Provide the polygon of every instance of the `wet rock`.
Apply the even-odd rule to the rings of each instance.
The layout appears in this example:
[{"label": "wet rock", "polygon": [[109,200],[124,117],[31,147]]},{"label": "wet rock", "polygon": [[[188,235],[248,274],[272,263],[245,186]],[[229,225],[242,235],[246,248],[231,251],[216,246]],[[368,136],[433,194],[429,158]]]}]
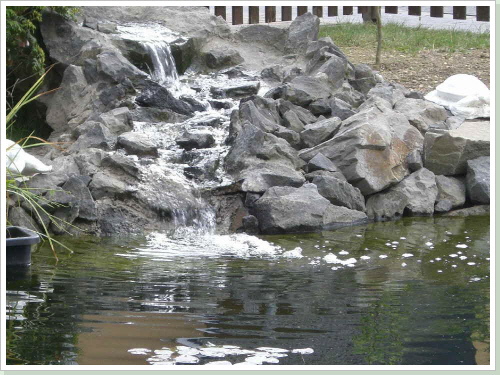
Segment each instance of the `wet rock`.
[{"label": "wet rock", "polygon": [[434,132],[427,132],[425,136],[424,147],[424,166],[436,174],[447,175],[457,175],[466,173],[466,166],[467,160],[471,160],[483,156],[490,156],[490,121],[478,121],[476,122],[465,122],[457,129],[440,133]]},{"label": "wet rock", "polygon": [[104,156],[101,163],[102,167],[107,167],[116,169],[121,170],[133,177],[138,178],[140,173],[139,168],[135,161],[128,157],[124,155],[117,153],[112,154]]},{"label": "wet rock", "polygon": [[181,100],[190,105],[192,110],[196,112],[202,112],[206,110],[206,109],[205,105],[198,101],[194,98],[191,96],[186,95],[182,95],[178,98]]},{"label": "wet rock", "polygon": [[305,181],[305,179],[301,173],[285,165],[266,163],[262,163],[243,171],[239,175],[239,179],[243,179],[241,190],[245,192],[259,193],[263,193],[270,188],[274,186],[285,186],[298,187],[302,186]]},{"label": "wet rock", "polygon": [[448,117],[446,109],[441,106],[425,100],[408,98],[404,98],[395,103],[394,110],[404,114],[407,118],[411,125],[415,126],[421,133],[425,133],[431,125],[443,124]]},{"label": "wet rock", "polygon": [[305,147],[313,147],[329,139],[337,132],[340,127],[341,123],[340,118],[333,118],[327,119],[320,121],[307,125],[304,129],[300,134],[300,136]]},{"label": "wet rock", "polygon": [[15,206],[10,209],[8,213],[7,219],[10,224],[14,226],[20,226],[37,232],[41,232],[41,228],[36,222],[23,208],[19,206]]},{"label": "wet rock", "polygon": [[269,189],[256,203],[252,213],[258,218],[260,231],[267,234],[276,233],[286,233],[315,231],[340,225],[352,225],[356,223],[362,222],[366,219],[366,215],[358,211],[350,210],[343,207],[337,207],[330,204],[328,200],[319,194],[314,184],[307,184],[299,188],[287,187],[274,187]]},{"label": "wet rock", "polygon": [[391,110],[375,108],[370,108],[343,121],[340,129],[333,138],[322,143],[312,148],[300,151],[299,155],[304,161],[309,161],[319,152],[331,160],[340,170],[349,182],[361,190],[363,195],[373,194],[386,188],[402,180],[408,172],[405,160],[408,154],[414,150],[422,148],[422,135],[412,126],[408,122],[404,116]]},{"label": "wet rock", "polygon": [[234,106],[233,105],[232,103],[228,101],[214,100],[209,100],[209,102],[212,108],[215,109],[230,109]]},{"label": "wet rock", "polygon": [[273,65],[275,66],[267,67],[262,70],[260,75],[262,79],[281,82],[283,78],[283,71],[282,66],[278,65]]},{"label": "wet rock", "polygon": [[288,28],[287,38],[285,42],[285,50],[290,53],[305,52],[310,41],[314,41],[318,40],[319,27],[320,21],[318,17],[308,12],[300,16],[295,18]]},{"label": "wet rock", "polygon": [[124,79],[128,79],[133,83],[137,85],[142,84],[148,76],[146,73],[138,69],[131,63],[118,51],[107,50],[96,56],[97,64],[97,71],[110,78],[113,82],[118,83],[122,82]]},{"label": "wet rock", "polygon": [[116,23],[97,23],[97,30],[103,33],[108,34],[112,34],[117,32],[117,27]]},{"label": "wet rock", "polygon": [[224,87],[211,87],[210,91],[214,98],[241,98],[246,97],[257,94],[260,88],[260,84],[259,80],[254,82],[250,82]]},{"label": "wet rock", "polygon": [[406,195],[399,191],[389,189],[389,190],[368,197],[366,204],[366,212],[368,217],[376,221],[386,221],[394,219],[398,219],[402,217],[408,202],[408,198]]},{"label": "wet rock", "polygon": [[254,235],[259,233],[259,229],[258,220],[255,216],[251,215],[248,215],[243,217],[242,221],[243,227],[243,229],[245,233]]},{"label": "wet rock", "polygon": [[169,109],[180,114],[189,116],[193,114],[194,111],[191,105],[181,100],[177,99],[164,87],[152,81],[148,81],[147,85],[141,93],[136,99],[136,102],[143,107],[153,107],[163,109]]},{"label": "wet rock", "polygon": [[227,49],[217,48],[218,49],[213,49],[205,53],[205,62],[207,66],[212,69],[219,69],[230,66],[238,65],[244,61],[239,52],[233,49],[225,48]]},{"label": "wet rock", "polygon": [[447,212],[451,210],[452,210],[452,203],[450,200],[446,199],[440,199],[442,200],[438,200],[435,205],[435,212],[441,213],[443,212]]},{"label": "wet rock", "polygon": [[476,216],[480,216],[489,215],[490,213],[490,205],[477,205],[479,206],[475,206],[456,210],[443,214],[443,216],[458,217]]},{"label": "wet rock", "polygon": [[139,133],[133,132],[129,132],[119,135],[117,141],[118,145],[122,147],[126,150],[128,154],[143,156],[149,156],[158,157],[158,147],[151,141],[147,135]]},{"label": "wet rock", "polygon": [[252,208],[257,200],[260,199],[261,195],[261,194],[247,192],[245,196],[245,206],[251,208]]},{"label": "wet rock", "polygon": [[53,215],[51,219],[50,229],[54,234],[58,235],[62,235],[68,233],[73,229],[71,224],[75,221],[79,214],[79,207],[75,205],[69,205],[69,206],[57,208]]},{"label": "wet rock", "polygon": [[215,140],[213,136],[210,132],[206,132],[200,131],[196,132],[187,132],[180,138],[176,139],[176,143],[182,148],[188,151],[193,149],[197,149],[210,148],[215,144]]},{"label": "wet rock", "polygon": [[441,201],[448,201],[451,206],[447,211],[463,206],[465,202],[466,196],[466,189],[464,180],[461,178],[449,177],[441,175],[437,175],[436,178],[436,183],[438,190],[438,195],[436,199],[436,211],[438,211],[438,207],[442,213],[444,211],[442,206],[447,206],[447,203],[441,203]]},{"label": "wet rock", "polygon": [[474,203],[490,203],[490,157],[480,157],[475,159],[467,161],[467,166],[466,183],[468,198]]},{"label": "wet rock", "polygon": [[168,109],[164,109],[149,107],[138,107],[131,111],[130,112],[132,121],[156,123],[157,122],[174,123],[178,123],[186,121],[190,117],[178,113]]},{"label": "wet rock", "polygon": [[313,179],[312,183],[316,185],[319,193],[330,201],[334,205],[346,207],[350,209],[361,211],[365,211],[365,199],[359,190],[344,180],[337,179],[332,177],[324,176],[317,176]]},{"label": "wet rock", "polygon": [[62,189],[70,193],[73,198],[72,204],[78,207],[78,217],[85,220],[92,221],[97,220],[97,212],[96,205],[89,190],[87,186],[90,180],[88,177],[87,179],[82,176],[76,176],[70,178],[62,187]]},{"label": "wet rock", "polygon": [[249,122],[260,129],[267,132],[273,132],[278,130],[280,119],[277,102],[272,99],[263,98],[258,96],[255,96],[248,100],[242,101],[240,102],[239,111],[239,119],[241,123]]}]

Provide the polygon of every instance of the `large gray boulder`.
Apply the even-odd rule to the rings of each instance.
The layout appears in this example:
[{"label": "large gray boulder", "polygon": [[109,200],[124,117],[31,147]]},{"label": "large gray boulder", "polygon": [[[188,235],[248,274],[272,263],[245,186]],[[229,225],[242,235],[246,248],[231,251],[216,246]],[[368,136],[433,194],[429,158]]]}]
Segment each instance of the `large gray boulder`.
[{"label": "large gray boulder", "polygon": [[314,41],[318,40],[318,37],[320,21],[318,17],[308,12],[300,16],[295,18],[288,29],[287,38],[285,42],[285,51],[289,53],[296,53],[305,52],[310,41]]},{"label": "large gray boulder", "polygon": [[[99,119],[109,130],[112,134],[117,135],[127,132],[132,130],[133,126],[132,121],[132,116],[128,107],[119,107],[106,112],[99,115]],[[140,120],[144,121],[143,119]]]},{"label": "large gray boulder", "polygon": [[120,135],[117,139],[118,146],[122,147],[126,150],[128,154],[143,156],[149,156],[158,157],[158,147],[151,141],[147,135],[139,133],[133,132],[128,132]]},{"label": "large gray boulder", "polygon": [[429,128],[431,126],[437,127],[439,126],[443,127],[446,120],[449,116],[445,108],[436,104],[425,100],[409,98],[404,98],[395,103],[394,110],[404,114],[407,118],[411,125],[415,126],[421,133],[425,133]]},{"label": "large gray boulder", "polygon": [[213,147],[215,143],[215,139],[211,133],[207,131],[189,131],[191,132],[186,132],[180,137],[176,139],[176,143],[182,148],[188,151],[195,149],[201,149]]},{"label": "large gray boulder", "polygon": [[270,25],[256,25],[258,24],[244,27],[235,34],[236,38],[246,43],[253,43],[265,45],[267,47],[271,47],[277,50],[282,51],[284,50],[284,46],[283,41],[286,37],[287,33],[287,30],[282,28],[274,27]]},{"label": "large gray boulder", "polygon": [[[450,209],[458,208],[464,205],[466,197],[466,190],[465,183],[463,178],[450,177],[441,175],[436,175],[436,183],[438,190],[438,195],[436,199],[436,211],[443,205],[442,201],[448,201],[449,203]],[[444,210],[440,209],[441,212],[450,210]]]},{"label": "large gray boulder", "polygon": [[279,112],[285,121],[287,114],[293,113],[296,119],[302,123],[302,125],[306,125],[317,121],[317,119],[311,112],[306,109],[292,103],[286,100],[280,99],[278,103]]},{"label": "large gray boulder", "polygon": [[69,179],[62,187],[63,190],[69,192],[74,199],[73,204],[78,207],[78,217],[85,220],[89,221],[93,221],[97,220],[97,210],[95,202],[88,188],[88,184],[90,180],[90,177],[80,176],[74,176]]},{"label": "large gray boulder", "polygon": [[283,89],[283,98],[299,106],[306,107],[311,103],[320,99],[325,99],[330,97],[332,93],[332,88],[323,79],[307,76],[298,76],[285,85]]},{"label": "large gray boulder", "polygon": [[240,102],[239,111],[239,119],[241,123],[248,122],[262,130],[268,132],[273,132],[277,130],[280,123],[280,119],[277,102],[272,99],[263,98],[258,96],[255,96],[248,100]]},{"label": "large gray boulder", "polygon": [[300,136],[305,147],[313,147],[329,139],[337,132],[341,124],[341,119],[334,117],[307,125],[304,129],[300,134]]},{"label": "large gray boulder", "polygon": [[235,139],[233,144],[225,159],[225,167],[227,172],[236,177],[240,175],[245,170],[254,167],[263,163],[274,163],[286,166],[294,170],[301,168],[305,163],[299,158],[296,150],[292,148],[288,142],[269,133],[263,131],[250,123],[245,123],[242,127]]},{"label": "large gray boulder", "polygon": [[346,181],[326,176],[318,176],[313,179],[312,183],[317,186],[319,194],[328,199],[334,205],[346,207],[350,209],[361,211],[365,211],[365,200],[361,192]]},{"label": "large gray boulder", "polygon": [[466,183],[468,198],[474,203],[489,204],[490,200],[490,157],[480,157],[475,159],[467,161],[467,166]]},{"label": "large gray boulder", "polygon": [[457,129],[448,131],[436,132],[427,132],[425,136],[424,145],[424,166],[436,174],[447,175],[458,175],[466,173],[466,165],[467,161],[483,156],[490,156],[490,121],[475,121],[473,122],[465,122]]},{"label": "large gray boulder", "polygon": [[140,106],[147,107],[153,107],[163,109],[169,109],[180,114],[189,116],[193,114],[194,110],[190,104],[176,98],[164,87],[157,83],[152,81],[148,81],[147,86],[143,89],[141,93],[135,100]]},{"label": "large gray boulder", "polygon": [[79,138],[68,148],[68,152],[75,152],[92,148],[100,148],[104,150],[110,150],[114,149],[118,138],[112,134],[106,126],[98,122],[88,121],[79,126],[74,130],[73,134]]},{"label": "large gray boulder", "polygon": [[263,193],[270,188],[274,186],[285,186],[298,187],[302,186],[305,181],[304,176],[299,172],[285,165],[269,163],[261,163],[252,168],[247,169],[239,174],[239,179],[243,179],[241,190],[245,192],[256,193]]},{"label": "large gray boulder", "polygon": [[386,220],[400,217],[407,212],[411,215],[420,216],[431,216],[434,212],[434,208],[438,192],[434,174],[429,170],[422,168],[412,174],[397,184],[385,191],[369,197],[366,203],[366,209],[368,217],[378,220]]},{"label": "large gray boulder", "polygon": [[322,170],[331,172],[335,172],[339,170],[338,169],[332,161],[324,156],[323,154],[319,153],[318,153],[308,162],[307,167],[307,172],[310,173],[318,170]]},{"label": "large gray boulder", "polygon": [[405,161],[408,154],[414,150],[422,148],[423,138],[419,131],[408,123],[404,115],[385,108],[372,107],[353,116],[343,121],[340,129],[333,138],[312,148],[301,151],[298,155],[306,161],[310,160],[319,152],[331,160],[338,167],[349,182],[359,189],[363,195],[374,194],[402,180],[409,172]]},{"label": "large gray boulder", "polygon": [[327,78],[329,84],[336,89],[341,87],[347,75],[347,66],[348,68],[347,60],[329,52],[327,46],[318,51],[313,58],[308,63],[306,70],[307,74],[312,76],[324,74]]},{"label": "large gray boulder", "polygon": [[217,48],[218,49],[213,49],[205,53],[205,62],[208,67],[212,69],[220,69],[226,67],[237,65],[243,62],[243,58],[241,56],[237,51],[233,49],[229,49]]},{"label": "large gray boulder", "polygon": [[122,196],[127,194],[133,191],[128,183],[116,177],[104,172],[97,172],[93,177],[89,185],[89,189],[91,193],[94,200],[98,200],[106,197],[110,197],[114,198]]},{"label": "large gray boulder", "polygon": [[252,211],[259,221],[259,228],[262,233],[284,233],[316,231],[321,229],[344,225],[351,225],[364,222],[366,221],[366,215],[358,211],[350,210],[344,207],[338,207],[333,205],[325,198],[319,194],[314,184],[307,184],[299,188],[287,187],[275,187],[271,188],[256,202]]}]

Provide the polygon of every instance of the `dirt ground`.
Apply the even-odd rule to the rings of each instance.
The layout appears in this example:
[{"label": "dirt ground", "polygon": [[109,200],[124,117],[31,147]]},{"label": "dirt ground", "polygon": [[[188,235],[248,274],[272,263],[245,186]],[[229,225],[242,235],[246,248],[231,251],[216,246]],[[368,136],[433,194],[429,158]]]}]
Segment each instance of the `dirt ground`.
[{"label": "dirt ground", "polygon": [[[423,51],[415,56],[396,52],[396,53],[383,52],[381,58],[381,66],[380,71],[382,75],[386,80],[399,83],[409,89],[421,92],[425,94],[431,91],[439,84],[452,75],[461,73],[474,75],[490,88],[490,50],[479,50],[475,49],[464,52],[457,52],[453,53],[434,51]],[[342,48],[343,51],[354,64],[360,63],[364,63],[374,68],[375,50],[361,47]]]}]

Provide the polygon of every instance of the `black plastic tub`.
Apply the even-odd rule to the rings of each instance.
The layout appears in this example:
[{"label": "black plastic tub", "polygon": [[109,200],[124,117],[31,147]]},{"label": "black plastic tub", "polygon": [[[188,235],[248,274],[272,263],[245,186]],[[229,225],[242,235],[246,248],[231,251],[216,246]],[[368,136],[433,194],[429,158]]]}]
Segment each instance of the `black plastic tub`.
[{"label": "black plastic tub", "polygon": [[31,246],[40,242],[40,238],[38,234],[24,227],[8,226],[6,229],[6,266],[29,266],[31,263]]}]

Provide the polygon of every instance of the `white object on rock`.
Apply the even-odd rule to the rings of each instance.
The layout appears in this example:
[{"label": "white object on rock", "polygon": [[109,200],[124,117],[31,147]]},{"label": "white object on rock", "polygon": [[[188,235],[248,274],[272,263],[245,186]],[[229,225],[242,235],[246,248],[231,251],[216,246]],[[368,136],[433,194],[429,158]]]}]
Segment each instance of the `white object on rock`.
[{"label": "white object on rock", "polygon": [[35,157],[23,150],[21,146],[10,140],[6,139],[5,143],[6,147],[5,151],[6,159],[6,166],[8,173],[16,175],[31,176],[38,173],[46,173],[52,171],[52,166],[47,166]]},{"label": "white object on rock", "polygon": [[448,77],[444,82],[437,86],[435,90],[427,94],[424,99],[443,106],[450,110],[455,115],[467,119],[472,119],[490,116],[490,91],[486,85],[474,76],[465,74],[459,74]]}]

